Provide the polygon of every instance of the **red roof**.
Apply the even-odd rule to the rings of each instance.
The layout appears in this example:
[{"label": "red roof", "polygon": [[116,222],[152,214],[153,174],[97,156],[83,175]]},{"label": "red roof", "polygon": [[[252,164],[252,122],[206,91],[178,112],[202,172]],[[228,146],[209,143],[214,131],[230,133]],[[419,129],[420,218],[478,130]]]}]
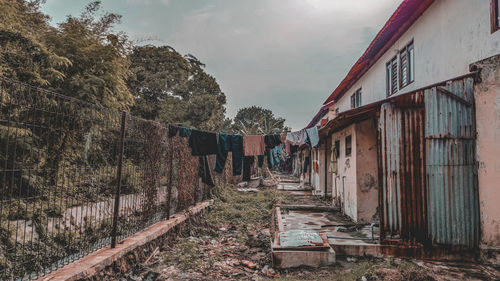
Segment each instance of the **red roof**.
[{"label": "red roof", "polygon": [[333,101],[338,101],[359,79],[387,50],[420,16],[435,0],[404,0],[389,19],[370,44],[363,54],[353,66],[345,77],[323,104],[326,105]]}]

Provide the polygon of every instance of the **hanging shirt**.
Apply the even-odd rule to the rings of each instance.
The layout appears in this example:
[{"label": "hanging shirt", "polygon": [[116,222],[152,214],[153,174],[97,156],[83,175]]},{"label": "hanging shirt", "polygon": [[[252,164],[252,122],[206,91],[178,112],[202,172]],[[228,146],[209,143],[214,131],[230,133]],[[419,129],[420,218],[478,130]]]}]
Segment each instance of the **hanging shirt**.
[{"label": "hanging shirt", "polygon": [[263,155],[264,153],[265,148],[264,137],[263,135],[248,135],[250,136],[245,136],[243,137],[244,141],[244,155],[246,156],[250,156]]},{"label": "hanging shirt", "polygon": [[307,137],[307,142],[310,146],[311,148],[317,146],[319,142],[319,138],[318,129],[316,126],[313,126],[313,127],[306,129]]},{"label": "hanging shirt", "polygon": [[214,154],[217,154],[217,148],[218,150],[217,141],[217,135],[216,133],[200,131],[196,130],[192,130],[191,135],[189,139],[189,144],[192,150],[192,156],[202,156]]}]

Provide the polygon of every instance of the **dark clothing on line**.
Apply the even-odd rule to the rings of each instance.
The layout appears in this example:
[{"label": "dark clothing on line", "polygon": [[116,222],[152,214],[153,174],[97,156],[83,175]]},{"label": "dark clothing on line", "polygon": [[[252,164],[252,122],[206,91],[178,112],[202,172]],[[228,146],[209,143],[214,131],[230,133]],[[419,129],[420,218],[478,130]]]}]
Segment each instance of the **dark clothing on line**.
[{"label": "dark clothing on line", "polygon": [[253,165],[254,161],[254,156],[244,156],[243,161],[243,175],[242,180],[247,182],[250,181],[251,173],[251,166]]},{"label": "dark clothing on line", "polygon": [[192,130],[191,128],[181,127],[178,128],[180,138],[181,137],[185,137],[189,138],[191,136]]},{"label": "dark clothing on line", "polygon": [[189,144],[192,150],[192,156],[203,156],[208,155],[217,154],[217,148],[218,150],[217,141],[217,133],[199,131],[197,130],[192,130],[191,135],[189,139]]},{"label": "dark clothing on line", "polygon": [[233,176],[240,175],[241,175],[242,171],[243,153],[244,153],[243,148],[243,136],[241,135],[230,135],[231,141],[232,160],[233,170]]},{"label": "dark clothing on line", "polygon": [[178,126],[173,125],[169,125],[168,128],[168,137],[170,138],[176,136],[178,131]]},{"label": "dark clothing on line", "polygon": [[217,152],[215,165],[214,170],[215,171],[221,174],[224,168],[224,167],[227,160],[228,152],[232,150],[232,146],[231,143],[232,137],[231,135],[223,134],[219,134],[218,139],[218,148]]},{"label": "dark clothing on line", "polygon": [[210,166],[209,163],[208,156],[200,156],[199,159],[199,175],[203,183],[204,183],[210,186],[210,187],[214,187],[215,186],[211,172]]},{"label": "dark clothing on line", "polygon": [[263,167],[264,159],[264,155],[259,155],[258,158],[258,167],[261,168]]},{"label": "dark clothing on line", "polygon": [[281,144],[281,140],[280,135],[265,135],[264,137],[264,141],[267,149],[268,148],[271,149],[275,147],[276,146]]}]

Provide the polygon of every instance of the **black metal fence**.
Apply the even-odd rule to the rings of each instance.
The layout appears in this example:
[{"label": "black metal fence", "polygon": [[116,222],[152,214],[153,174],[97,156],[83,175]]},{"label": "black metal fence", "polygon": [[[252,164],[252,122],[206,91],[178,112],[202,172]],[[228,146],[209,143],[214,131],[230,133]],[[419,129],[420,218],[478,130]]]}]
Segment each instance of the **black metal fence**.
[{"label": "black metal fence", "polygon": [[193,157],[186,138],[168,136],[168,129],[155,122],[137,118],[123,112],[114,111],[21,83],[0,77],[0,280],[34,279],[65,265],[94,251],[116,242],[154,223],[209,197],[209,189],[198,181],[198,157]]}]

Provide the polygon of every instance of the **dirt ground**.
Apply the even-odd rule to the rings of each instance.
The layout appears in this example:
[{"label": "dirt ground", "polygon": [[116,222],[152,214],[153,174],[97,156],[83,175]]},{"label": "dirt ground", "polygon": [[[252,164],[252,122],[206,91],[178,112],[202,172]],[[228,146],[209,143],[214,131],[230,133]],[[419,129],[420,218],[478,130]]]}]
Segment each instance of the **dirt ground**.
[{"label": "dirt ground", "polygon": [[156,253],[145,263],[140,265],[121,277],[108,276],[108,280],[256,280],[274,279],[279,280],[434,280],[500,280],[499,268],[478,264],[456,263],[428,262],[390,258],[384,259],[357,258],[351,257],[346,260],[338,260],[335,265],[318,269],[302,268],[291,270],[275,270],[271,268],[269,224],[273,205],[279,200],[285,203],[305,202],[303,197],[299,200],[283,192],[272,190],[248,193],[238,192],[229,186],[218,186],[214,191],[217,200],[210,212],[196,222],[185,226],[182,236],[164,250]]}]

